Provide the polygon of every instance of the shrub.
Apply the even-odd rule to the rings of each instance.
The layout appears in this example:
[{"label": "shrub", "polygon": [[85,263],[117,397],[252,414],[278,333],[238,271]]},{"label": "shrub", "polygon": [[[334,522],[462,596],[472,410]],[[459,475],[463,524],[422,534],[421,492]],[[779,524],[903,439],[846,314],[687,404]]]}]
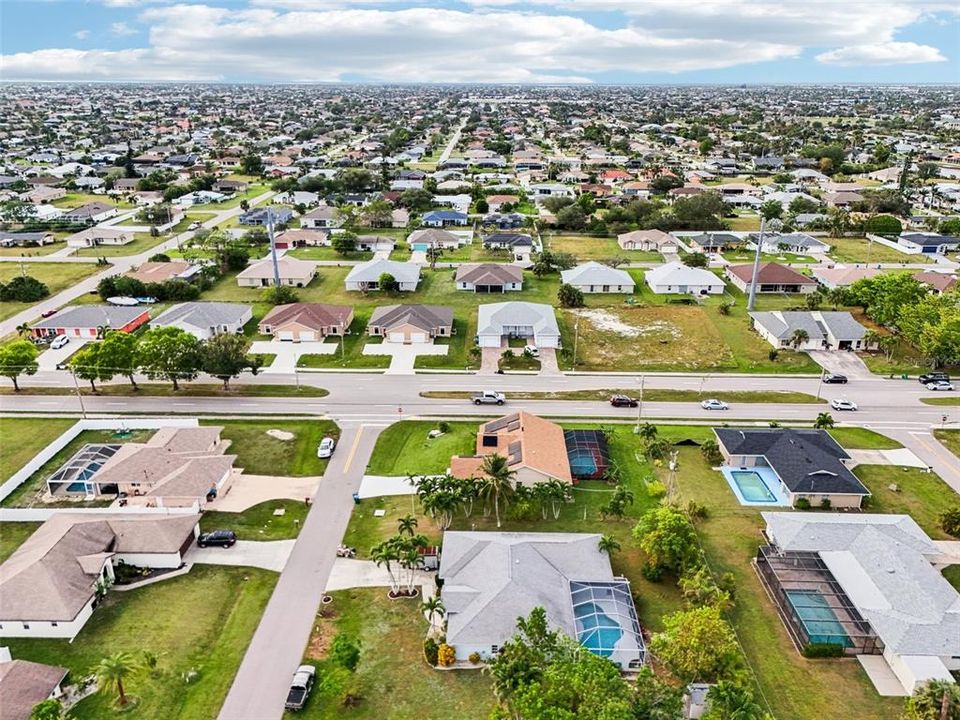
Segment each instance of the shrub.
[{"label": "shrub", "polygon": [[706,506],[693,500],[690,500],[687,505],[686,511],[691,520],[701,520],[706,519],[709,515],[709,511]]},{"label": "shrub", "polygon": [[664,484],[658,480],[650,480],[646,486],[647,494],[654,499],[660,499],[666,495],[666,488]]},{"label": "shrub", "polygon": [[331,644],[330,657],[337,664],[351,671],[355,670],[360,658],[360,648],[359,641],[343,633],[338,633]]},{"label": "shrub", "polygon": [[733,303],[722,303],[718,308],[718,310],[721,315],[728,316],[730,315],[733,307]]},{"label": "shrub", "polygon": [[954,537],[960,537],[960,506],[956,506],[946,511],[939,516],[939,527],[946,533]]},{"label": "shrub", "polygon": [[436,666],[438,663],[439,645],[431,638],[426,638],[423,643],[423,648],[424,658],[429,665]]},{"label": "shrub", "polygon": [[778,358],[779,354],[779,350],[777,349],[771,349],[768,353],[768,359],[771,361],[776,361]]},{"label": "shrub", "polygon": [[641,569],[641,574],[647,581],[655,583],[660,581],[662,578],[664,570],[661,566],[650,563],[645,563]]},{"label": "shrub", "polygon": [[559,289],[558,294],[558,300],[561,306],[565,308],[579,308],[584,306],[584,299],[582,291],[575,287],[569,284],[562,284]]},{"label": "shrub", "polygon": [[804,497],[799,497],[794,504],[794,507],[799,510],[809,510],[811,506],[810,501]]},{"label": "shrub", "polygon": [[29,302],[35,302],[40,300],[49,295],[49,289],[45,284],[31,276],[24,275],[14,277],[6,284],[0,284],[0,300],[6,301]]},{"label": "shrub", "polygon": [[449,667],[455,662],[456,656],[454,647],[453,647],[444,643],[439,646],[437,658],[437,664],[442,667]]},{"label": "shrub", "polygon": [[469,656],[469,661],[473,664],[479,664],[481,660],[481,655],[477,652],[472,652]]},{"label": "shrub", "polygon": [[830,643],[808,643],[803,647],[802,654],[807,658],[837,658],[843,656],[843,646],[838,644]]},{"label": "shrub", "polygon": [[288,286],[281,285],[269,287],[262,292],[262,298],[264,302],[274,305],[278,305],[294,303],[298,301],[298,295],[295,290]]},{"label": "shrub", "polygon": [[449,432],[450,428],[449,423],[445,421],[438,422],[437,428],[440,432],[445,434]]},{"label": "shrub", "polygon": [[828,510],[831,508],[832,504],[829,498],[823,496],[820,503],[820,508],[824,510]]}]

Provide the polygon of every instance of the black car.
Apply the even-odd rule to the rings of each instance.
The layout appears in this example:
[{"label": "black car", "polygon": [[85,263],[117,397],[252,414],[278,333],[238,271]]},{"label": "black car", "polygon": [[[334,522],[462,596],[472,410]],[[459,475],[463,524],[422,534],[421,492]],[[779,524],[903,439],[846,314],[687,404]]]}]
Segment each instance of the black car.
[{"label": "black car", "polygon": [[235,532],[228,530],[217,530],[210,532],[201,534],[197,539],[197,543],[199,547],[216,546],[227,548],[232,546],[237,542],[237,538]]},{"label": "black car", "polygon": [[824,376],[823,382],[827,384],[845,384],[849,381],[845,375],[829,373]]},{"label": "black car", "polygon": [[625,395],[613,395],[610,399],[610,404],[615,407],[628,407],[632,408],[638,406],[638,400],[629,397]]},{"label": "black car", "polygon": [[949,382],[951,377],[947,374],[942,372],[933,372],[921,375],[920,375],[918,379],[921,384],[926,385],[930,383],[943,382]]}]

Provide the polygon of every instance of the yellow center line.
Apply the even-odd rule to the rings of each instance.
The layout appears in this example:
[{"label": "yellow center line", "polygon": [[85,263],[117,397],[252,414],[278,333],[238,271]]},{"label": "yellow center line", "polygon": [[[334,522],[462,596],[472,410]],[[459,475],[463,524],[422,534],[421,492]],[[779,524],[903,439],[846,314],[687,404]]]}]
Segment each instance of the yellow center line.
[{"label": "yellow center line", "polygon": [[[928,442],[921,437],[918,437],[916,433],[910,433],[936,457],[942,462],[950,467],[956,472],[960,472],[954,460],[954,456],[949,451],[941,452],[942,446],[937,442]],[[933,437],[931,432],[930,436]]]},{"label": "yellow center line", "polygon": [[344,475],[348,472],[359,446],[362,433],[364,429],[365,425],[360,425],[356,433],[355,438],[342,471]]}]

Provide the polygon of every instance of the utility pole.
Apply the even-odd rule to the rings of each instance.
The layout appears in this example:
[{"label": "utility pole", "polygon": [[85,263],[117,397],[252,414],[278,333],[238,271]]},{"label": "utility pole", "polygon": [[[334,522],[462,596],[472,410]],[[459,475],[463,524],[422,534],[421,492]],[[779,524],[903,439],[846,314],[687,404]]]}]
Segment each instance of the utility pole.
[{"label": "utility pole", "polygon": [[747,310],[752,311],[754,307],[757,288],[757,280],[765,232],[766,218],[762,216],[759,237],[757,244],[753,267],[749,292]]},{"label": "utility pole", "polygon": [[267,232],[268,232],[274,277],[274,283],[275,287],[280,287],[280,277],[277,253],[275,243],[275,239],[273,221],[272,208],[267,207]]},{"label": "utility pole", "polygon": [[75,372],[71,367],[70,373],[73,380],[74,385],[78,401],[80,406],[82,418],[87,420],[87,416],[80,388],[76,377]]},{"label": "utility pole", "polygon": [[640,391],[638,399],[637,418],[635,430],[635,434],[639,434],[641,425],[642,411],[644,390],[645,376],[641,374],[640,379]]},{"label": "utility pole", "polygon": [[577,361],[577,353],[579,332],[580,316],[578,312],[577,316],[577,320],[575,326],[575,336],[573,358],[573,369],[575,372]]}]

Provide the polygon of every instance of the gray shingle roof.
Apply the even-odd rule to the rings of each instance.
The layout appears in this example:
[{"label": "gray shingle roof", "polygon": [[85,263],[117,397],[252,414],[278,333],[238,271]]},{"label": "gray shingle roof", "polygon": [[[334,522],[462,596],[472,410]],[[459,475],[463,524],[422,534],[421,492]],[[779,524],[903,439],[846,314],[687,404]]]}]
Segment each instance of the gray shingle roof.
[{"label": "gray shingle roof", "polygon": [[452,308],[441,306],[416,304],[412,305],[399,305],[377,307],[371,316],[369,323],[370,327],[381,327],[386,330],[405,324],[409,324],[427,331],[432,331],[440,327],[450,327],[453,322],[453,312]]},{"label": "gray shingle roof", "polygon": [[31,327],[38,329],[72,327],[93,328],[104,326],[121,327],[131,322],[145,312],[145,308],[134,306],[88,305],[66,307],[50,317],[37,322]]},{"label": "gray shingle roof", "polygon": [[750,317],[778,339],[790,339],[796,329],[804,329],[811,340],[821,340],[826,338],[824,328],[839,340],[858,340],[864,337],[866,330],[849,312],[841,311],[771,311],[769,312],[750,312]]},{"label": "gray shingle roof", "polygon": [[220,302],[186,302],[171,307],[152,320],[152,325],[161,326],[179,322],[203,329],[215,326],[230,325],[240,321],[250,312],[250,306],[244,304]]}]

